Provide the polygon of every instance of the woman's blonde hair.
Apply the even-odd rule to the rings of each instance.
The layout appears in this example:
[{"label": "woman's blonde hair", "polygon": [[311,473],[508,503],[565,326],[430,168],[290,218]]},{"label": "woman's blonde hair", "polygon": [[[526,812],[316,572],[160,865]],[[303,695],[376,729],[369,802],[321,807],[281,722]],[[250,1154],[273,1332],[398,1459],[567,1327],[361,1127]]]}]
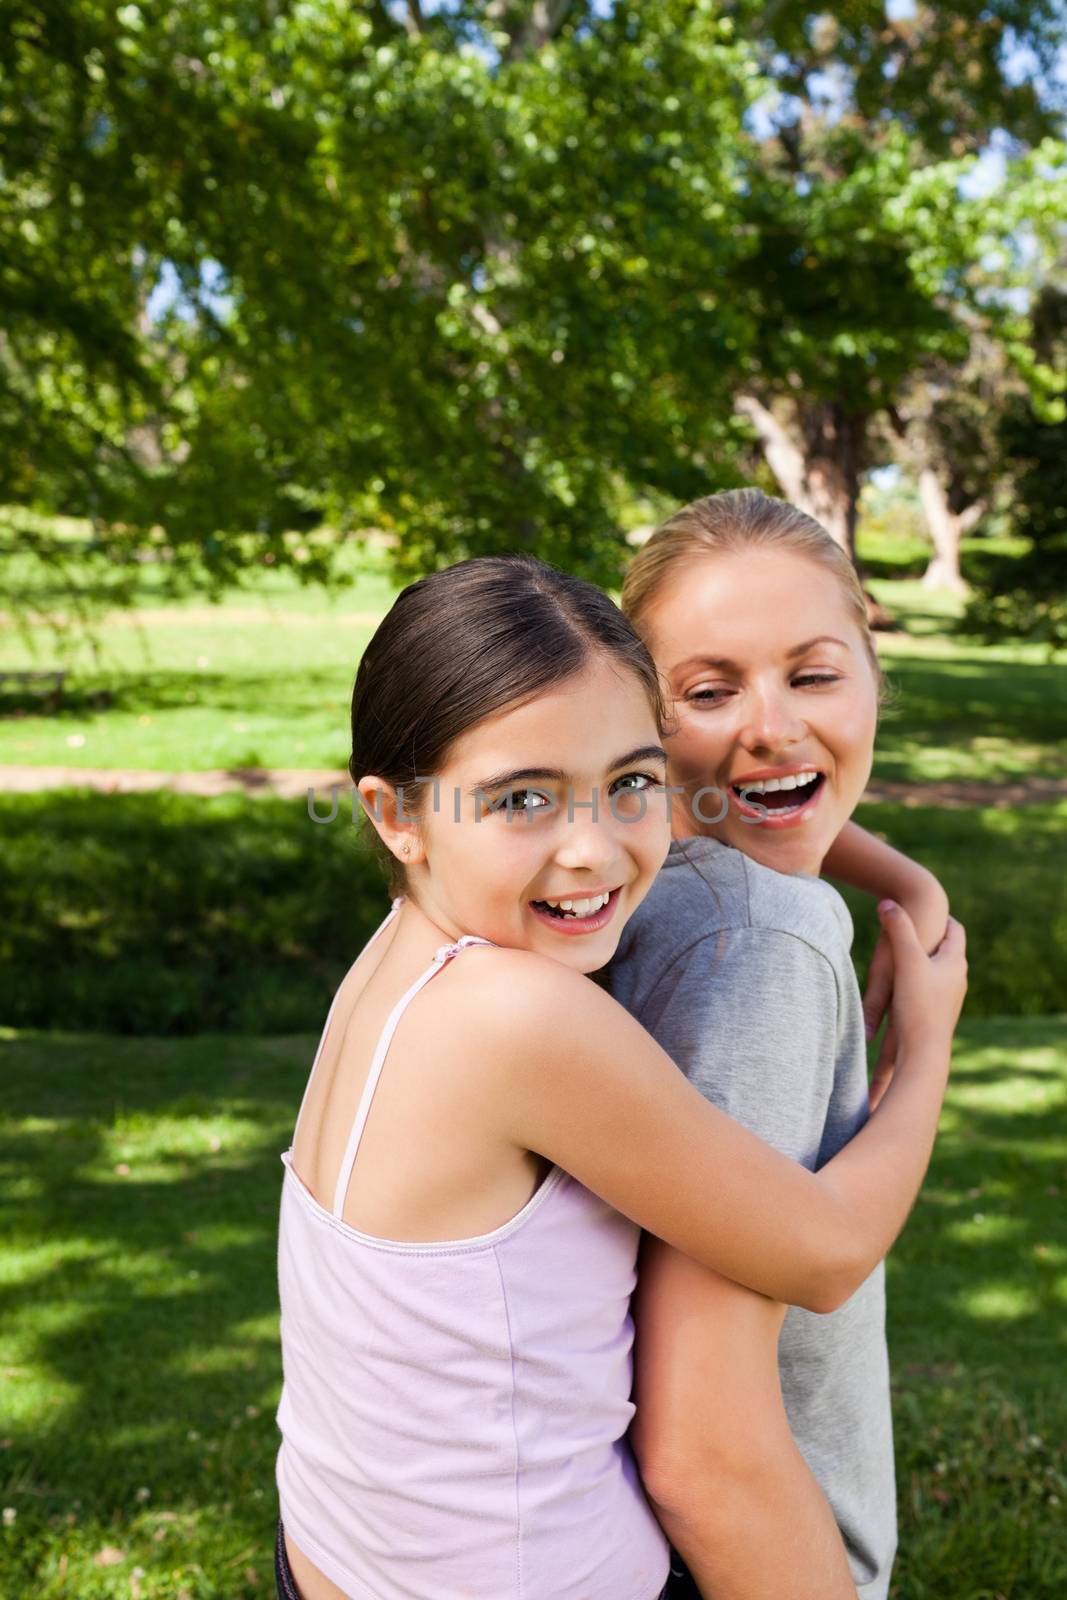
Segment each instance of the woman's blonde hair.
[{"label": "woman's blonde hair", "polygon": [[836,543],[818,521],[789,503],[769,496],[755,488],[743,488],[706,496],[681,508],[658,527],[628,566],[622,590],[621,607],[633,626],[640,632],[643,616],[670,573],[680,562],[699,555],[732,554],[759,548],[793,552],[826,568],[838,580],[863,642],[880,686],[882,674],[870,630],[865,599],[855,568],[845,551]]}]

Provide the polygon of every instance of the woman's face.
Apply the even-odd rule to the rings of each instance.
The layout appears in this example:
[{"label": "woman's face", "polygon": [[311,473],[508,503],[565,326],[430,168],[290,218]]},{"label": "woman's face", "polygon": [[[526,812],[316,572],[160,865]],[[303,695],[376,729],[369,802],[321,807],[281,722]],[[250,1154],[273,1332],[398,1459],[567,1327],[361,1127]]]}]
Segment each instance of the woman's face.
[{"label": "woman's face", "polygon": [[420,907],[440,926],[474,931],[500,945],[539,951],[584,972],[600,968],[611,958],[625,923],[651,885],[669,847],[670,829],[664,790],[666,757],[646,691],[633,673],[602,655],[559,687],[486,719],[456,740],[437,779],[437,798],[428,784],[419,795],[420,860],[407,872]]},{"label": "woman's face", "polygon": [[689,802],[674,807],[674,835],[710,834],[781,872],[817,874],[829,847],[859,801],[870,774],[878,704],[877,677],[841,586],[832,573],[797,553],[762,549],[733,554],[696,555],[679,563],[642,618],[642,632],[668,685],[674,718],[666,739],[670,782],[684,789]]}]

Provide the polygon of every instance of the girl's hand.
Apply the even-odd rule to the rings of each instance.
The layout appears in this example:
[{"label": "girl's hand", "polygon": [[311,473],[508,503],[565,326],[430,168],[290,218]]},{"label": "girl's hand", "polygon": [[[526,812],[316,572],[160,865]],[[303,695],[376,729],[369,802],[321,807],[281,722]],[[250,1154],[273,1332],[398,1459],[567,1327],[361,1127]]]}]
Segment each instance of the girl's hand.
[{"label": "girl's hand", "polygon": [[[948,899],[939,881],[925,869],[913,864],[917,880],[899,902],[910,917],[923,946],[930,954],[936,949],[945,935],[948,918]],[[889,1009],[893,991],[893,963],[891,943],[884,928],[879,934],[869,966],[863,1003],[866,1037],[869,1043],[875,1037]],[[892,1078],[898,1045],[896,1028],[891,1017],[880,1045],[869,1089],[869,1108],[873,1111]]]},{"label": "girl's hand", "polygon": [[[892,900],[879,903],[878,914],[891,952],[893,975],[890,1024],[899,1042],[899,1054],[906,1056],[918,1043],[942,1040],[947,1054],[967,989],[967,969],[964,928],[951,916],[944,937],[930,956],[926,954],[911,917]],[[871,1085],[880,1100],[891,1075],[892,1069]]]}]

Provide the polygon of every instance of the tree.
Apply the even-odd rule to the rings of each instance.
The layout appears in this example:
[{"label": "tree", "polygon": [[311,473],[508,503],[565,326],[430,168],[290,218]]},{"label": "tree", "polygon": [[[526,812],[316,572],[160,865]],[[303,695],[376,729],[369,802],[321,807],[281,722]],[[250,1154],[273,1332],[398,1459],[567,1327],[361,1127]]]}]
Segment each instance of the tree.
[{"label": "tree", "polygon": [[[617,509],[621,487],[682,499],[739,481],[750,435],[733,402],[800,453],[796,489],[847,543],[873,429],[918,363],[962,360],[966,344],[954,305],[975,295],[962,265],[984,235],[976,208],[959,207],[959,163],[1002,114],[1036,138],[1040,100],[982,71],[977,122],[947,68],[967,16],[993,62],[995,32],[975,7],[921,20],[911,37],[873,23],[880,6],[853,3],[832,26],[801,7],[676,0],[460,0],[437,9],[369,0],[190,0],[179,7],[0,2],[0,60],[10,91],[0,111],[0,327],[0,503],[91,515],[101,551],[156,554],[172,568],[223,582],[252,560],[292,561],[305,576],[328,577],[333,542],[307,530],[381,525],[396,534],[397,569],[409,574],[474,551],[526,548],[602,580],[615,580],[624,552]],[[1025,36],[1044,48],[1045,9],[1036,5]],[[40,544],[39,524],[15,518],[13,537]],[[990,15],[1024,22],[1001,0]],[[876,106],[879,74],[892,118]]]},{"label": "tree", "polygon": [[931,363],[914,376],[898,402],[888,410],[897,455],[918,485],[920,503],[935,550],[922,579],[925,586],[964,595],[968,590],[960,569],[960,541],[1004,496],[1007,485],[1006,467],[999,430],[1010,398],[1026,391],[1024,383],[1008,364],[1004,344],[976,325],[966,359],[957,364]]},{"label": "tree", "polygon": [[1011,394],[1000,419],[998,443],[1011,484],[1014,531],[1031,541],[1028,554],[1005,569],[971,601],[965,617],[970,625],[990,638],[1007,633],[1025,635],[1045,642],[1054,650],[1067,648],[1067,494],[1064,487],[1064,464],[1067,452],[1067,287],[1062,260],[1038,292],[1030,321],[1031,386]]},{"label": "tree", "polygon": [[[92,513],[106,527],[227,576],[255,549],[286,558],[285,530],[326,516],[342,528],[373,520],[398,532],[400,564],[410,572],[469,551],[531,547],[576,569],[613,579],[622,550],[614,504],[620,477],[683,497],[727,476],[735,445],[727,395],[745,337],[723,290],[729,264],[748,247],[731,219],[748,85],[747,52],[708,4],[619,5],[606,17],[581,4],[470,4],[431,13],[321,0],[291,6],[264,0],[102,13],[83,3],[14,14],[6,67],[33,126],[10,113],[6,236],[23,237],[35,207],[51,218],[2,291],[23,309],[10,369],[11,413],[32,397],[40,423],[22,440],[13,426],[0,472],[0,499]],[[159,314],[157,284],[168,273],[179,290],[168,313]],[[71,308],[58,343],[51,305]]]},{"label": "tree", "polygon": [[[1051,69],[1063,37],[1058,6],[962,3],[946,8],[917,4],[910,16],[888,17],[883,5],[859,1],[829,13],[787,2],[768,9],[758,40],[761,64],[775,88],[759,109],[761,180],[751,184],[760,242],[739,289],[759,334],[751,372],[737,399],[738,411],[750,420],[783,491],[818,517],[853,555],[858,496],[863,470],[875,460],[880,436],[874,420],[887,416],[918,372],[946,371],[965,362],[986,279],[977,244],[991,233],[985,202],[961,195],[960,180],[997,132],[1009,152],[1019,153],[1055,132],[1060,118],[1040,93],[1040,73],[1020,83],[1011,54],[1028,50],[1037,66]],[[941,529],[951,511],[936,482],[926,475],[926,499]],[[944,248],[929,249],[931,214],[945,230]]]}]

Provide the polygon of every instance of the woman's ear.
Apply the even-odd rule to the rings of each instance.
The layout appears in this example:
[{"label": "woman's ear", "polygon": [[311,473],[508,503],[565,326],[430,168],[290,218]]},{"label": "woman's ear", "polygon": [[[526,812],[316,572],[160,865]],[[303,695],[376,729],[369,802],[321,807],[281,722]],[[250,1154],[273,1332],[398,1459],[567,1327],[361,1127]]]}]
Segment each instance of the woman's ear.
[{"label": "woman's ear", "polygon": [[417,818],[405,805],[412,798],[404,789],[374,775],[365,775],[356,786],[363,808],[377,832],[393,856],[406,868],[424,860],[424,854]]}]

